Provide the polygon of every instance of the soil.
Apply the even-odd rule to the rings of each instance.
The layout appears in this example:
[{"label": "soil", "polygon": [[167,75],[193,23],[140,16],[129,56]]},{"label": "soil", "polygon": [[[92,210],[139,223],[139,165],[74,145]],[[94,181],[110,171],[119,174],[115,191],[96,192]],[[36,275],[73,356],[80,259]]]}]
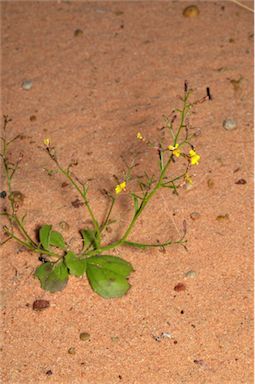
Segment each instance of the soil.
[{"label": "soil", "polygon": [[[158,193],[130,236],[130,240],[150,242],[178,237],[185,219],[187,223],[187,251],[181,246],[168,247],[165,253],[159,249],[139,250],[123,247],[115,251],[133,264],[135,271],[130,277],[131,290],[121,299],[105,300],[92,291],[86,279],[71,278],[65,290],[52,294],[42,290],[32,273],[39,264],[38,256],[28,252],[14,242],[7,242],[1,249],[2,383],[143,384],[147,383],[166,384],[253,383],[253,145],[253,12],[232,1],[182,2],[89,2],[59,1],[51,2],[1,1],[2,34],[2,95],[1,114],[13,118],[8,127],[8,136],[22,135],[12,144],[11,157],[16,160],[22,150],[23,159],[13,181],[13,188],[21,198],[19,212],[26,215],[26,227],[33,236],[40,225],[48,222],[61,231],[74,249],[80,245],[78,230],[86,226],[89,218],[77,194],[61,175],[49,172],[54,167],[43,148],[43,139],[49,138],[55,147],[60,161],[67,166],[71,160],[79,162],[72,168],[81,181],[89,180],[89,196],[93,207],[99,218],[103,218],[108,202],[101,192],[103,188],[113,191],[116,184],[115,175],[121,179],[124,162],[137,161],[140,167],[156,173],[158,157],[136,138],[137,131],[154,141],[158,139],[165,115],[180,105],[177,95],[182,95],[184,80],[188,80],[196,98],[204,97],[209,86],[212,99],[196,107],[190,123],[199,134],[195,139],[196,150],[201,156],[200,165],[194,167],[192,188],[181,188],[177,197],[167,189]],[[113,217],[121,220],[113,225],[107,241],[117,238],[133,215],[127,193],[122,193]],[[223,127],[223,121],[234,118],[237,128],[228,130]],[[200,11],[188,12],[184,17],[183,12],[188,5],[196,5]],[[242,0],[243,5],[251,9],[254,2]],[[4,207],[8,199],[1,199]]]}]

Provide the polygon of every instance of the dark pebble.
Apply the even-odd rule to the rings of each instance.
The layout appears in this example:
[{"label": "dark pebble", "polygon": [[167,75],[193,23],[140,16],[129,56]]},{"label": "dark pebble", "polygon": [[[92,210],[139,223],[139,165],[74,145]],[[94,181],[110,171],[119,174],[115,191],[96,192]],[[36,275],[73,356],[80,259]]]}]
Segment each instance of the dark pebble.
[{"label": "dark pebble", "polygon": [[47,376],[51,376],[53,374],[52,370],[48,370],[47,372],[46,370],[46,374]]},{"label": "dark pebble", "polygon": [[80,29],[76,29],[74,32],[74,36],[77,37],[78,36],[82,36],[83,35],[83,31]]},{"label": "dark pebble", "polygon": [[244,179],[240,179],[234,183],[238,185],[243,185],[247,183],[248,182]]},{"label": "dark pebble", "polygon": [[32,306],[33,310],[37,311],[41,311],[49,307],[50,306],[50,302],[47,300],[46,300],[39,299],[34,301]]},{"label": "dark pebble", "polygon": [[178,292],[185,291],[186,289],[186,288],[185,284],[181,283],[178,283],[174,288],[175,291]]},{"label": "dark pebble", "polygon": [[79,208],[79,207],[84,205],[84,203],[78,199],[77,199],[72,202],[71,203],[73,207],[78,208]]},{"label": "dark pebble", "polygon": [[1,193],[0,191],[0,197],[4,199],[7,195],[6,191],[2,191]]}]

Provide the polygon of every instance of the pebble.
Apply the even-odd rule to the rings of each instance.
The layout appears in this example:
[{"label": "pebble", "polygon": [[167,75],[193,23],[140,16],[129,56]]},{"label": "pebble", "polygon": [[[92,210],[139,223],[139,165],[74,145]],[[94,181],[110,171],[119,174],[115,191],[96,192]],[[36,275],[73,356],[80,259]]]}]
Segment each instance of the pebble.
[{"label": "pebble", "polygon": [[191,17],[196,17],[198,16],[200,12],[198,7],[194,5],[191,5],[187,7],[183,10],[183,16],[186,17],[190,18]]},{"label": "pebble", "polygon": [[171,339],[173,337],[171,333],[169,332],[163,332],[159,335],[152,335],[153,339],[158,342],[160,342],[163,338],[167,338]]},{"label": "pebble", "polygon": [[244,179],[240,179],[234,183],[238,185],[243,185],[247,183],[248,182]]},{"label": "pebble", "polygon": [[117,336],[112,336],[111,339],[112,342],[118,342],[119,341],[119,337]]},{"label": "pebble", "polygon": [[30,80],[24,80],[22,83],[22,88],[25,90],[30,90],[32,87],[33,82]]},{"label": "pebble", "polygon": [[50,306],[50,302],[47,300],[46,300],[39,299],[34,301],[32,306],[33,310],[37,311],[41,311],[49,307]]},{"label": "pebble", "polygon": [[214,187],[214,183],[213,179],[208,179],[207,182],[208,188],[210,189]]},{"label": "pebble", "polygon": [[169,332],[164,332],[161,334],[162,338],[172,338],[172,334]]},{"label": "pebble", "polygon": [[68,231],[70,227],[68,223],[64,221],[60,221],[62,222],[59,222],[59,227],[63,230]]},{"label": "pebble", "polygon": [[84,203],[80,200],[77,198],[77,199],[71,202],[72,206],[76,208],[80,208],[79,207],[84,205]]},{"label": "pebble", "polygon": [[190,278],[194,278],[198,275],[197,274],[195,271],[191,270],[190,270],[184,274],[185,277]]},{"label": "pebble", "polygon": [[230,119],[227,119],[223,121],[223,125],[224,129],[228,130],[229,131],[236,129],[237,125],[236,121],[234,119],[228,118]]},{"label": "pebble", "polygon": [[200,216],[201,216],[199,212],[194,211],[194,213],[193,211],[190,215],[190,218],[194,221],[200,218]]},{"label": "pebble", "polygon": [[30,118],[31,123],[32,122],[36,121],[36,119],[37,119],[35,115],[31,115]]},{"label": "pebble", "polygon": [[76,352],[75,348],[74,347],[70,347],[68,350],[68,354],[74,355]]},{"label": "pebble", "polygon": [[80,332],[80,340],[84,341],[88,341],[90,338],[90,334],[86,332],[82,332],[81,334]]},{"label": "pebble", "polygon": [[225,215],[218,215],[216,218],[217,221],[220,221],[229,220],[229,214],[226,213]]},{"label": "pebble", "polygon": [[76,29],[74,32],[74,36],[77,37],[78,36],[82,36],[83,35],[83,31],[80,29]]},{"label": "pebble", "polygon": [[186,289],[186,288],[185,284],[181,283],[178,283],[174,288],[175,291],[178,292],[185,291]]},{"label": "pebble", "polygon": [[48,376],[54,375],[53,374],[52,370],[47,370],[46,373],[47,377]]},{"label": "pebble", "polygon": [[0,191],[0,197],[4,199],[7,195],[6,191],[2,191],[1,193]]}]

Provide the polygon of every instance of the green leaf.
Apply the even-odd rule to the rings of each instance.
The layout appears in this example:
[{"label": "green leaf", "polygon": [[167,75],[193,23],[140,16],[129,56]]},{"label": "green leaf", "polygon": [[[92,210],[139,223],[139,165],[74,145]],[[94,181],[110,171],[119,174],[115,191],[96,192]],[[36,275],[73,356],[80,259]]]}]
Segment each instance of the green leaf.
[{"label": "green leaf", "polygon": [[48,250],[49,246],[49,242],[52,226],[53,225],[44,225],[40,228],[39,233],[39,238],[42,245],[45,250]]},{"label": "green leaf", "polygon": [[90,246],[88,245],[92,244],[94,249],[95,249],[99,248],[100,244],[98,243],[97,234],[96,236],[96,231],[88,229],[84,229],[80,231],[80,232],[83,238],[84,246]]},{"label": "green leaf", "polygon": [[92,256],[87,259],[87,264],[92,264],[105,269],[110,270],[124,277],[128,277],[134,270],[131,264],[123,259],[119,257],[110,255],[103,255],[99,256]]},{"label": "green leaf", "polygon": [[43,264],[37,268],[35,272],[35,276],[40,280],[41,286],[43,289],[51,292],[62,291],[66,285],[68,281],[68,272],[67,268],[63,262],[62,260],[61,262],[55,265],[53,263],[49,262]]},{"label": "green leaf", "polygon": [[87,259],[87,277],[93,290],[101,296],[105,298],[112,298],[121,297],[126,294],[130,287],[127,278],[133,270],[132,265],[126,261],[118,257],[109,255],[103,255],[101,256],[93,256]]},{"label": "green leaf", "polygon": [[56,231],[52,231],[50,234],[49,245],[50,245],[63,249],[65,249],[65,243],[63,237],[60,233]]},{"label": "green leaf", "polygon": [[86,269],[87,263],[86,259],[80,259],[72,252],[68,252],[65,256],[65,263],[66,265],[69,270],[70,274],[78,277],[83,275],[85,273]]}]

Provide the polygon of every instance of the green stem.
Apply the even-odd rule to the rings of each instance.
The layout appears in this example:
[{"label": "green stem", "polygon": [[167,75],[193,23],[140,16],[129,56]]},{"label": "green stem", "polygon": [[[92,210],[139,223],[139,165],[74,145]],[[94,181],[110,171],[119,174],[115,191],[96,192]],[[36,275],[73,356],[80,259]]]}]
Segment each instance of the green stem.
[{"label": "green stem", "polygon": [[116,200],[114,197],[111,197],[112,201],[108,212],[106,217],[100,228],[101,233],[102,233],[105,227],[106,227],[111,214],[114,204]]},{"label": "green stem", "polygon": [[97,234],[98,241],[100,242],[101,237],[100,228],[99,224],[94,215],[89,203],[88,199],[87,199],[85,194],[80,188],[70,175],[69,172],[65,171],[60,165],[56,159],[51,156],[50,152],[48,152],[53,161],[55,162],[58,168],[61,172],[71,183],[77,191],[82,197],[86,207],[89,213],[93,223],[95,229]]},{"label": "green stem", "polygon": [[32,245],[31,244],[24,241],[19,238],[7,229],[6,228],[5,233],[11,238],[15,240],[15,241],[23,246],[29,250],[33,252],[39,253],[40,254],[44,254],[49,256],[52,257],[60,258],[61,256],[52,252],[42,249],[41,249],[37,247],[36,248]]},{"label": "green stem", "polygon": [[3,140],[3,155],[2,155],[4,167],[5,175],[7,182],[8,194],[11,206],[11,214],[6,214],[8,217],[10,223],[12,226],[14,221],[17,225],[18,229],[23,236],[32,244],[30,245],[36,246],[36,244],[29,235],[20,221],[15,212],[15,208],[14,201],[12,194],[11,181],[15,171],[17,169],[18,163],[16,165],[14,169],[13,171],[12,169],[12,174],[10,174],[10,168],[7,156],[8,148],[8,144],[14,141],[17,137],[7,143],[5,137]]},{"label": "green stem", "polygon": [[184,123],[186,117],[187,111],[188,113],[187,109],[189,109],[190,105],[186,103],[190,95],[190,92],[188,92],[184,95],[183,104],[183,109],[181,111],[181,119],[179,127],[177,132],[175,136],[174,145],[175,146],[177,144],[178,138],[182,128],[184,127],[183,123]]},{"label": "green stem", "polygon": [[176,241],[171,240],[163,243],[147,244],[140,243],[128,241],[124,241],[123,245],[139,248],[143,249],[153,247],[164,247],[172,244],[176,244],[185,243],[186,241],[187,240],[183,240],[183,238]]}]

